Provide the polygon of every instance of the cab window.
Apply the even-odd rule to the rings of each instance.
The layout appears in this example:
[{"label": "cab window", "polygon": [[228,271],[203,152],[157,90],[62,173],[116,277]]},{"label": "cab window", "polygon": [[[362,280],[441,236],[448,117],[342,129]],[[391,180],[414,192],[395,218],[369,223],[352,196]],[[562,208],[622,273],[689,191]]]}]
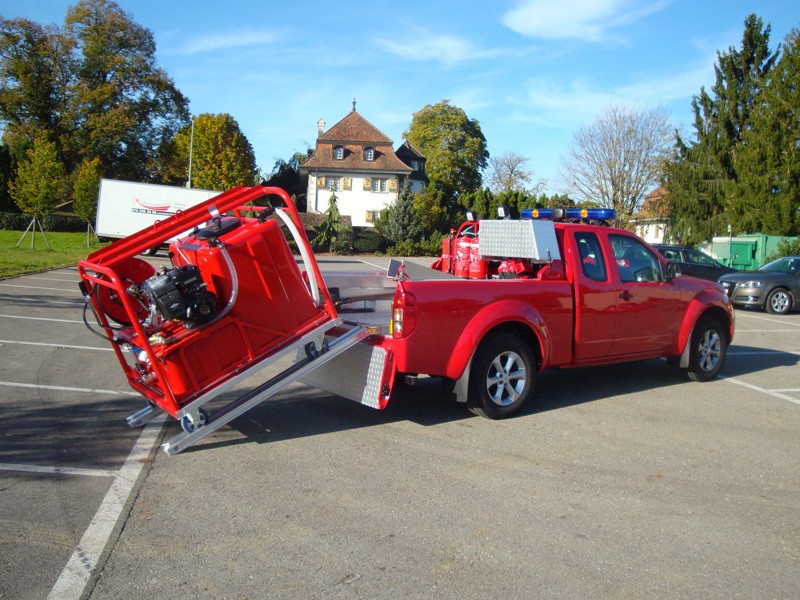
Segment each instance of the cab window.
[{"label": "cab window", "polygon": [[607,281],[607,270],[603,255],[601,251],[600,244],[596,234],[589,232],[579,232],[575,234],[575,238],[578,248],[578,252],[582,267],[583,274],[589,279],[597,281]]},{"label": "cab window", "polygon": [[649,282],[662,281],[663,277],[659,260],[649,249],[636,239],[631,237],[613,234],[608,236],[612,246],[620,277],[622,282]]}]

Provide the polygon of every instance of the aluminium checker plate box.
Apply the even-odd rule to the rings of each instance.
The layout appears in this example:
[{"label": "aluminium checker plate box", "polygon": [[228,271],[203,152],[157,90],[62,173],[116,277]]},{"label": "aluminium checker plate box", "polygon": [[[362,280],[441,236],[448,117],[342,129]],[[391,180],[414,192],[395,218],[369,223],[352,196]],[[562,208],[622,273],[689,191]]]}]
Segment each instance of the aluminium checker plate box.
[{"label": "aluminium checker plate box", "polygon": [[523,219],[525,220],[480,220],[479,225],[479,252],[482,257],[496,257],[523,258],[538,262],[548,262],[561,259],[553,221]]}]

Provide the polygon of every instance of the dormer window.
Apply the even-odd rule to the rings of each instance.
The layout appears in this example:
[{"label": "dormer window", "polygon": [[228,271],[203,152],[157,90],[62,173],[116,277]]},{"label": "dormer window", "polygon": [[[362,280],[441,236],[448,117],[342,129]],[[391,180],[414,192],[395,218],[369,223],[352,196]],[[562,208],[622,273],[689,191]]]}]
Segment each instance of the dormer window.
[{"label": "dormer window", "polygon": [[338,145],[333,148],[333,156],[335,160],[343,160],[344,158],[344,146]]},{"label": "dormer window", "polygon": [[374,161],[375,155],[375,149],[372,147],[365,147],[364,150],[364,160],[369,161]]}]

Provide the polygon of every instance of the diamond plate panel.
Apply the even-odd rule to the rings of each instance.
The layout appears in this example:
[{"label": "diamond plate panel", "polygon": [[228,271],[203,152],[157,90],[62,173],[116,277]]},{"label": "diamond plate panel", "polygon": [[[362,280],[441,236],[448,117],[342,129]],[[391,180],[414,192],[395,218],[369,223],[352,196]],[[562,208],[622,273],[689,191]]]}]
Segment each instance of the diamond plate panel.
[{"label": "diamond plate panel", "polygon": [[561,258],[553,223],[550,221],[526,220],[480,220],[479,225],[479,251],[482,257],[496,257],[525,258],[537,261],[545,261],[557,260]]},{"label": "diamond plate panel", "polygon": [[378,401],[381,390],[381,383],[386,353],[385,349],[364,343],[357,343],[346,351],[302,377],[300,381],[311,386],[361,403],[374,408],[379,408]]}]

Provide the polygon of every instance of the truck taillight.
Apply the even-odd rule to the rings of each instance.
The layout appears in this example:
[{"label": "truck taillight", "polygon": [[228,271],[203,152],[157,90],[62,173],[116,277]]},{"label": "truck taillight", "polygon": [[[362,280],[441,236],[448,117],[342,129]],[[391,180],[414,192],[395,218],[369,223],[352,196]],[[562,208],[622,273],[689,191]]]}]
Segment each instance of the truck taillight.
[{"label": "truck taillight", "polygon": [[415,304],[415,299],[413,295],[398,287],[393,300],[392,307],[392,320],[390,326],[391,333],[394,338],[400,338],[407,337],[413,330],[415,326],[416,315]]}]

